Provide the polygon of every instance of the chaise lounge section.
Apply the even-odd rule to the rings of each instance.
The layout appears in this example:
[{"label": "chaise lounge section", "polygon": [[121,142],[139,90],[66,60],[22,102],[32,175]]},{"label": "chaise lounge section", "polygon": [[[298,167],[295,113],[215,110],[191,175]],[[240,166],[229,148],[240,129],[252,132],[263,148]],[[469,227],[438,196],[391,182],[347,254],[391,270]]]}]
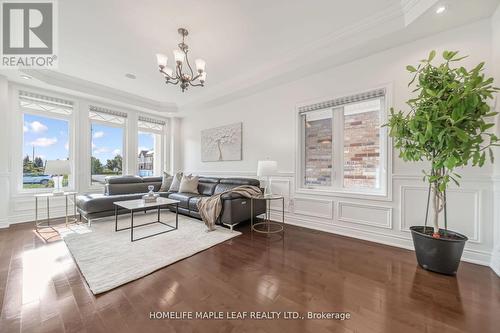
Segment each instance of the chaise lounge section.
[{"label": "chaise lounge section", "polygon": [[[260,183],[257,179],[243,178],[230,178],[200,177],[198,187],[198,193],[158,192],[162,182],[162,177],[119,176],[121,177],[107,177],[104,192],[100,194],[85,194],[77,196],[77,209],[80,216],[86,219],[90,225],[91,221],[98,218],[114,215],[115,209],[113,202],[127,200],[139,199],[148,192],[148,186],[154,186],[154,191],[163,197],[179,201],[179,213],[200,219],[197,203],[201,198],[224,192],[241,185],[251,185],[259,187]],[[250,199],[234,193],[226,193],[221,196],[222,200],[222,211],[218,223],[228,226],[232,230],[235,225],[250,219],[251,215]],[[259,200],[255,202],[254,216],[264,214],[266,210],[264,201]],[[118,210],[119,214],[126,212],[123,210]]]}]

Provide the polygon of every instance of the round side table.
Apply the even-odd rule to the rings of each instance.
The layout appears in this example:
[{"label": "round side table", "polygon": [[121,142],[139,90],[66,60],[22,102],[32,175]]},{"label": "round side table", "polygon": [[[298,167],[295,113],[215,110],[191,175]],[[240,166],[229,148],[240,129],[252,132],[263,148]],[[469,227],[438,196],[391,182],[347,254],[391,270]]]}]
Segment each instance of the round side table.
[{"label": "round side table", "polygon": [[[283,232],[283,234],[285,230],[284,209],[284,197],[280,195],[274,195],[264,195],[257,197],[251,197],[251,227],[252,231],[255,231],[260,233],[269,234]],[[259,200],[264,200],[266,205],[266,210],[264,220],[261,222],[254,223],[254,202]],[[271,200],[282,200],[282,218],[281,222],[271,221]]]}]

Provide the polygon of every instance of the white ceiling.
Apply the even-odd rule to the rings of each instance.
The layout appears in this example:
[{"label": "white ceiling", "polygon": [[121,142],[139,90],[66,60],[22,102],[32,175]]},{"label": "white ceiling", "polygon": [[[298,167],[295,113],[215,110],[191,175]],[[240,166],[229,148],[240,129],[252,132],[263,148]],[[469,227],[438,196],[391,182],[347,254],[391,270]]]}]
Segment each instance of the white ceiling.
[{"label": "white ceiling", "polygon": [[[448,8],[446,13],[438,17],[434,12],[435,7],[444,2],[436,0],[229,0],[208,1],[192,0],[105,0],[59,0],[59,66],[57,71],[30,72],[37,79],[30,83],[46,86],[60,86],[86,92],[99,91],[104,95],[122,99],[126,102],[154,110],[173,111],[178,107],[188,107],[199,103],[236,96],[244,90],[251,91],[292,78],[294,73],[309,72],[313,66],[327,58],[330,64],[343,62],[358,49],[377,51],[375,47],[362,47],[376,39],[380,48],[386,48],[417,38],[490,16],[500,0],[444,0]],[[207,62],[207,80],[205,88],[192,88],[183,94],[178,87],[165,85],[156,67],[155,53],[166,53],[172,59],[172,51],[179,41],[178,27],[186,27],[190,33],[186,42],[190,47],[191,59],[202,58]],[[19,73],[3,71],[12,80],[19,80]],[[126,73],[136,74],[137,79],[132,80],[125,77]]]}]

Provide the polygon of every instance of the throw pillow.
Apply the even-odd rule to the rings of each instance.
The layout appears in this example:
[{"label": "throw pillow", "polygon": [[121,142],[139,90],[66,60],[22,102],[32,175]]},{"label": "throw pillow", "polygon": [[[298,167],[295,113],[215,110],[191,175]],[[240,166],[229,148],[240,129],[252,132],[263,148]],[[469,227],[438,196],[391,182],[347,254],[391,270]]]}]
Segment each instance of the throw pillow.
[{"label": "throw pillow", "polygon": [[173,177],[173,179],[169,189],[170,192],[178,192],[183,174],[182,172],[177,172]]},{"label": "throw pillow", "polygon": [[197,176],[193,176],[189,175],[191,176],[183,176],[180,183],[179,192],[190,193],[194,193],[199,194],[198,189],[199,177]]},{"label": "throw pillow", "polygon": [[170,175],[166,172],[163,172],[163,174],[162,183],[160,187],[159,192],[165,192],[169,191],[171,185],[173,181],[174,177]]}]

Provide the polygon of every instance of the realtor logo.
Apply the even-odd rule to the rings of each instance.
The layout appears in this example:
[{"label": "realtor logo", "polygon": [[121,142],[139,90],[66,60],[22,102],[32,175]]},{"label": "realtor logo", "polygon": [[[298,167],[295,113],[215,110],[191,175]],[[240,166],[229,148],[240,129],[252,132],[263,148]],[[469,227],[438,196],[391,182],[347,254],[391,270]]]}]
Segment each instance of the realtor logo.
[{"label": "realtor logo", "polygon": [[50,0],[38,1],[30,1],[32,2],[2,1],[2,67],[49,67],[54,68],[57,58],[54,45],[55,39],[55,2]]}]

